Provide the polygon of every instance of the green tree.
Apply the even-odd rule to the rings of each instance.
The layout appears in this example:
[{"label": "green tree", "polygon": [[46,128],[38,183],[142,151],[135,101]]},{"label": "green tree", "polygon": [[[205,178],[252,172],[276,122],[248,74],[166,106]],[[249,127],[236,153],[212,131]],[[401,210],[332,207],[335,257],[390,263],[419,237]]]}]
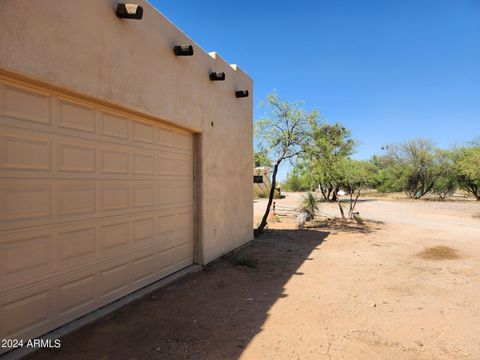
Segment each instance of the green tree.
[{"label": "green tree", "polygon": [[472,144],[473,146],[467,147],[460,149],[457,154],[455,168],[457,172],[459,186],[466,191],[474,196],[480,202],[480,146],[474,146],[475,144]]},{"label": "green tree", "polygon": [[423,139],[414,139],[398,145],[391,145],[387,147],[387,153],[385,156],[385,161],[390,164],[388,168],[398,180],[401,187],[408,197],[418,199],[422,197],[433,189],[436,181],[442,174],[444,170],[443,158],[431,141]]},{"label": "green tree", "polygon": [[399,192],[403,191],[403,185],[401,179],[401,166],[391,159],[385,156],[378,156],[374,155],[371,161],[374,171],[372,186],[376,188],[380,192],[386,193],[389,192]]},{"label": "green tree", "polygon": [[346,217],[345,212],[340,199],[337,198],[337,202],[342,218],[352,219],[359,198],[363,189],[374,181],[375,171],[373,164],[367,161],[362,161],[346,159],[340,163],[338,167],[340,175],[339,178],[339,185],[341,189],[345,191],[348,197],[348,212]]},{"label": "green tree", "polygon": [[351,136],[351,132],[340,123],[330,124],[311,122],[311,139],[302,157],[306,174],[310,177],[309,182],[319,186],[324,201],[335,201],[337,193],[339,189],[339,180],[341,173],[339,168],[343,160],[347,158],[353,153],[356,143]]},{"label": "green tree", "polygon": [[296,102],[290,102],[282,100],[274,93],[267,96],[267,104],[270,111],[269,116],[258,120],[255,125],[255,132],[258,138],[260,145],[267,149],[272,156],[273,161],[272,184],[266,210],[261,222],[257,229],[255,230],[255,234],[260,234],[267,224],[268,217],[273,200],[276,183],[276,178],[279,166],[284,160],[291,160],[297,157],[304,149],[308,140],[309,131],[308,130],[310,124],[316,123],[319,113],[315,111],[307,112],[302,108],[302,103]]},{"label": "green tree", "polygon": [[291,171],[288,173],[285,181],[282,185],[282,189],[286,191],[293,191],[295,192],[311,190],[312,188],[310,183],[309,185],[308,175],[301,166],[298,162],[293,166]]},{"label": "green tree", "polygon": [[445,200],[447,196],[452,194],[457,189],[458,185],[458,176],[457,172],[455,168],[454,157],[454,153],[450,151],[440,151],[438,155],[441,159],[440,161],[443,167],[442,171],[440,175],[436,180],[434,185],[432,189],[433,193],[437,194],[441,200]]},{"label": "green tree", "polygon": [[272,167],[272,162],[266,149],[259,149],[258,151],[254,151],[253,158],[254,168],[263,166]]}]

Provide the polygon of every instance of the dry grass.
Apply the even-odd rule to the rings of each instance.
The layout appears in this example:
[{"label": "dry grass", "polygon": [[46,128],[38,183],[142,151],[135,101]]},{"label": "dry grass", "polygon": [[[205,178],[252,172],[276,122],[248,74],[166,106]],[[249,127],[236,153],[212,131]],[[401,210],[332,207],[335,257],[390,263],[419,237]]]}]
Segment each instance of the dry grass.
[{"label": "dry grass", "polygon": [[463,191],[459,190],[452,195],[448,195],[446,199],[442,200],[438,195],[432,193],[428,193],[420,199],[416,199],[408,198],[404,192],[392,192],[382,193],[377,190],[373,189],[367,189],[362,192],[361,198],[367,198],[387,200],[396,200],[417,201],[421,201],[458,202],[462,202],[476,200],[473,196]]},{"label": "dry grass", "polygon": [[402,192],[393,192],[385,193],[379,192],[376,190],[369,189],[362,192],[362,198],[366,198],[364,197],[371,198],[379,199],[392,200],[403,200],[408,199],[406,195]]}]

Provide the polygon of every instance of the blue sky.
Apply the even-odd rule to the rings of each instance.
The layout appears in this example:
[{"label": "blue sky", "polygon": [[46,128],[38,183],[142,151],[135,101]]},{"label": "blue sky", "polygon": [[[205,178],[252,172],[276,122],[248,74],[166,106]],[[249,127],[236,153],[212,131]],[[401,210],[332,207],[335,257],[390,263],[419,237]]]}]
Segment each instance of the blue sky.
[{"label": "blue sky", "polygon": [[[480,135],[480,0],[413,0],[391,1],[380,0],[296,1],[247,0],[234,2],[215,0],[156,0],[150,2],[206,51],[216,51],[229,62],[238,64],[255,80],[254,119],[260,118],[264,111],[258,105],[274,88],[281,97],[290,100],[304,100],[307,108],[318,108],[329,122],[340,121],[352,130],[353,135],[360,143],[355,158],[366,159],[379,152],[381,145],[418,137],[429,138],[442,147],[467,141]],[[283,167],[279,177],[284,178],[289,167]]]}]

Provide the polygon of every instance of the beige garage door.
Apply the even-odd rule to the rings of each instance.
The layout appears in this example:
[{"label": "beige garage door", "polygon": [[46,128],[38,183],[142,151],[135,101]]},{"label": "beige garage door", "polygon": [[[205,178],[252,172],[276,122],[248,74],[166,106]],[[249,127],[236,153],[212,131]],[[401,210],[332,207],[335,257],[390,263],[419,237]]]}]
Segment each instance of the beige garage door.
[{"label": "beige garage door", "polygon": [[194,240],[193,191],[193,134],[153,121],[135,117],[92,103],[0,78],[0,334],[0,338],[31,338],[42,334],[182,268],[193,263]]}]

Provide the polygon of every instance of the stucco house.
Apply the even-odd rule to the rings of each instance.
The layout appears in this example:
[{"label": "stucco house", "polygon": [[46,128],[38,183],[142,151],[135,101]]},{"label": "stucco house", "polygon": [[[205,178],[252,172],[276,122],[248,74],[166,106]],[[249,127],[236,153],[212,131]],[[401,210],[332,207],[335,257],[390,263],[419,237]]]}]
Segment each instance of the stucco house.
[{"label": "stucco house", "polygon": [[192,264],[205,264],[252,240],[252,79],[237,66],[228,64],[217,53],[206,53],[148,3],[138,0],[133,10],[111,0],[66,1],[62,0],[2,0],[0,12],[0,338],[26,339],[39,336]]}]

